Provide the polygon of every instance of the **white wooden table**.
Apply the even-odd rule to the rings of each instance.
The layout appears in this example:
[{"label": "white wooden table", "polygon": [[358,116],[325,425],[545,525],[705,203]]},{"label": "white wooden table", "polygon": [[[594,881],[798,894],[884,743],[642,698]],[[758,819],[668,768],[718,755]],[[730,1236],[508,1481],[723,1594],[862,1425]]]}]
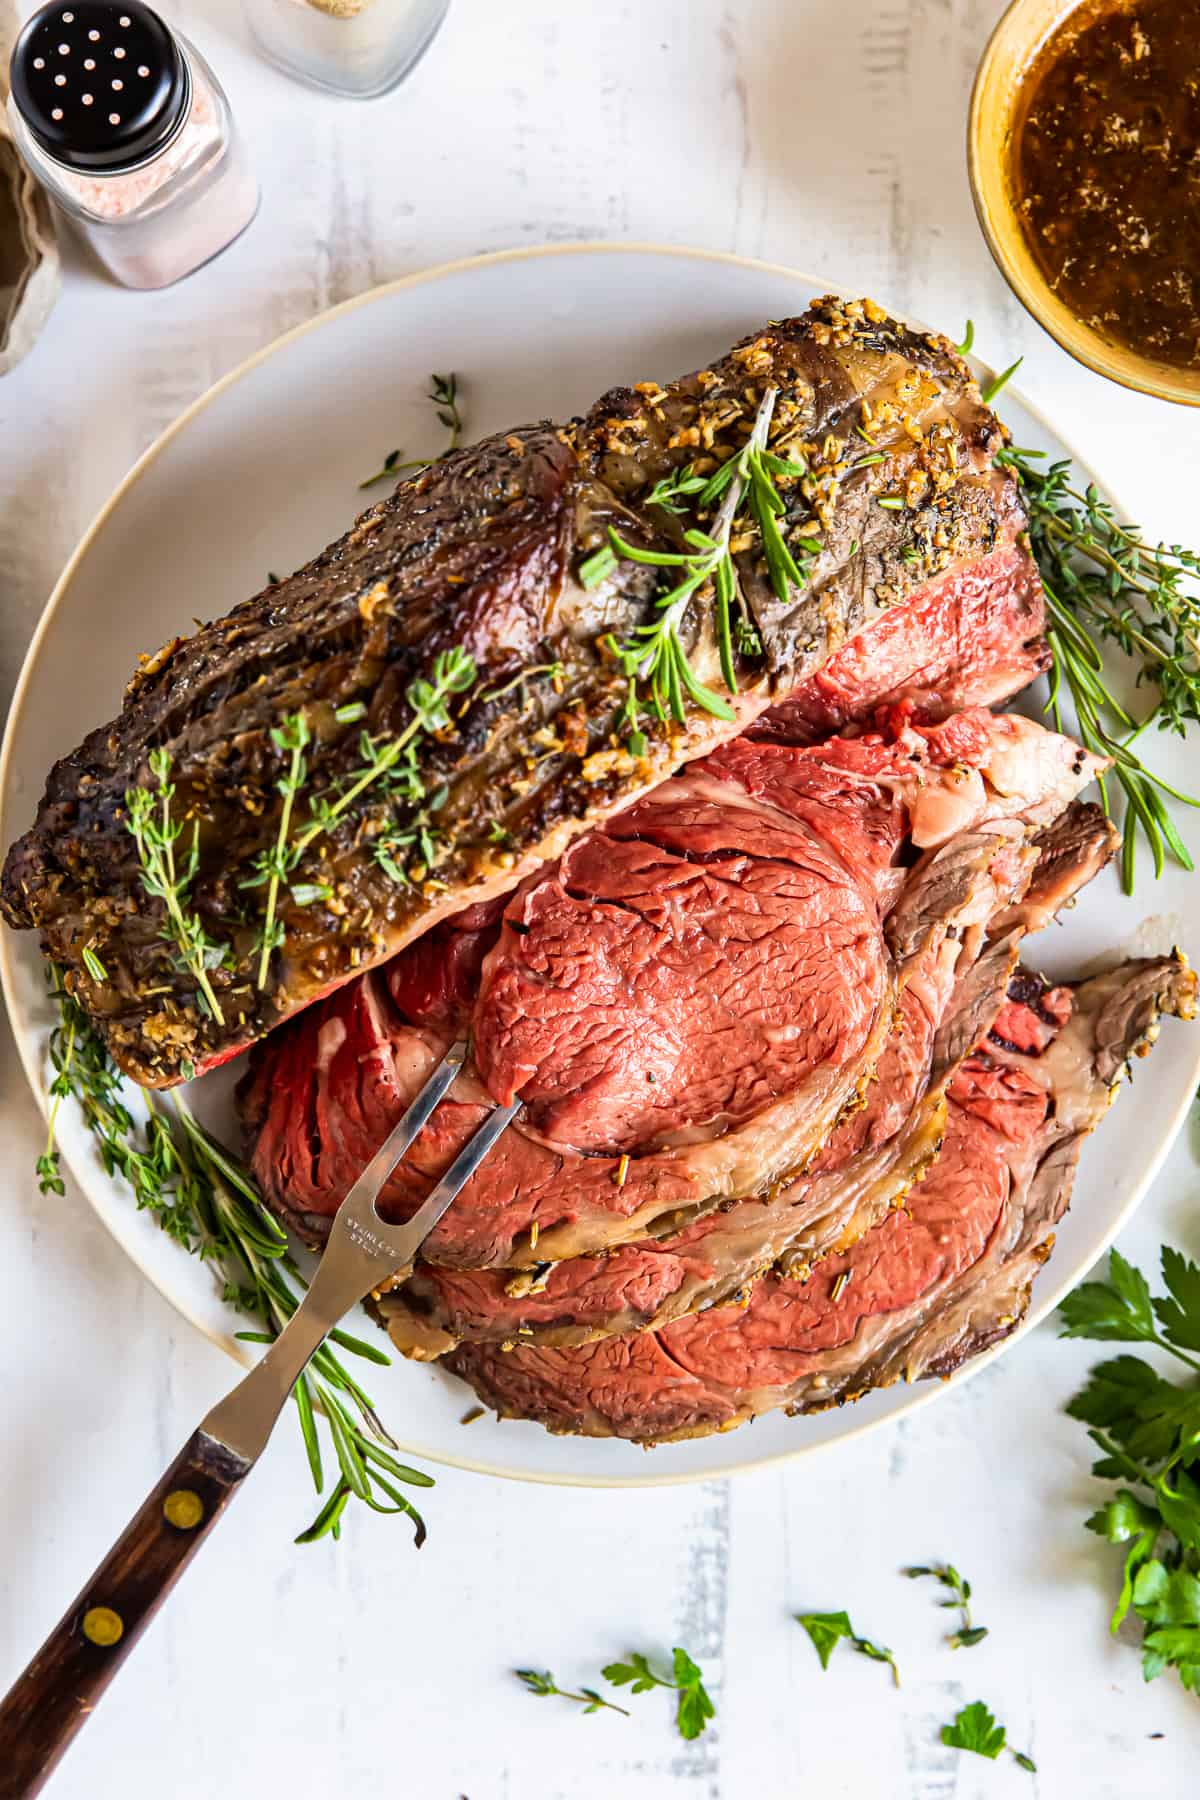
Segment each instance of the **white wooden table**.
[{"label": "white wooden table", "polygon": [[[694,1489],[594,1494],[510,1486],[447,1472],[429,1497],[430,1543],[416,1556],[392,1521],[353,1516],[340,1546],[292,1547],[309,1501],[298,1442],[286,1431],[52,1783],[59,1800],[392,1794],[420,1800],[649,1800],[653,1797],[1026,1796],[1111,1800],[1194,1791],[1200,1713],[1171,1677],[1144,1688],[1133,1642],[1107,1639],[1114,1556],[1081,1528],[1093,1499],[1084,1433],[1059,1411],[1095,1353],[1043,1329],[1006,1361],[913,1418],[807,1465]],[[969,77],[1002,0],[604,0],[559,8],[538,0],[454,0],[444,33],[409,83],[382,103],[336,103],[293,86],[254,57],[235,0],[167,6],[225,77],[256,153],[265,197],[258,222],[230,253],[173,291],[139,296],[110,287],[72,251],[62,302],[30,360],[0,385],[0,655],[6,695],[42,604],[74,541],[138,452],[204,387],[282,330],[375,283],[474,250],[610,237],[702,245],[804,266],[951,329],[973,316],[980,350],[1001,366],[1023,351],[1022,384],[1093,457],[1150,531],[1195,537],[1195,417],[1118,391],[1073,365],[1022,313],[992,268],[971,214],[962,146]],[[14,1675],[233,1368],[185,1326],[122,1258],[69,1186],[65,1199],[38,1197],[32,1172],[41,1126],[6,1040],[0,1072],[0,1690]],[[630,1647],[663,1652],[678,1642],[703,1661],[718,1701],[717,1725],[693,1748],[674,1737],[665,1696],[634,1700],[634,1717],[588,1716],[520,1690],[510,1669],[536,1663],[575,1683]],[[1123,1243],[1148,1260],[1164,1235],[1197,1250],[1195,1150],[1185,1137]],[[989,1639],[973,1651],[946,1652],[933,1588],[899,1579],[900,1564],[948,1556],[971,1576]],[[825,1676],[791,1612],[839,1607],[900,1654],[905,1686],[893,1693],[884,1670],[843,1650]],[[936,1727],[979,1695],[1039,1762],[1038,1776],[943,1749]]]}]

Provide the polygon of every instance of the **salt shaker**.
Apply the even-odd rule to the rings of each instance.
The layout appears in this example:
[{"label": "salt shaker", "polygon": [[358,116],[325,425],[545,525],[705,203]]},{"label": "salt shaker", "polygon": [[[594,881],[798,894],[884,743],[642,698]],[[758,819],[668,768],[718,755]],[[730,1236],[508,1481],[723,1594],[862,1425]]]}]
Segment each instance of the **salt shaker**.
[{"label": "salt shaker", "polygon": [[263,53],[291,76],[317,87],[350,98],[371,98],[388,92],[407,75],[433,40],[445,16],[450,0],[244,0],[247,21]]},{"label": "salt shaker", "polygon": [[8,109],[14,141],[28,166],[119,282],[134,288],[160,288],[181,279],[226,248],[254,218],[259,194],[222,88],[201,53],[140,0],[58,0],[32,15],[13,51]]}]

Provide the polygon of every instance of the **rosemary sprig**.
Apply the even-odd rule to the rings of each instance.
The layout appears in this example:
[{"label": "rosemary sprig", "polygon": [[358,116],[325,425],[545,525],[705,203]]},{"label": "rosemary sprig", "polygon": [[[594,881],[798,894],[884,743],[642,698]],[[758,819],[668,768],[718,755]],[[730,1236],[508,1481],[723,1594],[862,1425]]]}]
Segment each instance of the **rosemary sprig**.
[{"label": "rosemary sprig", "polygon": [[449,443],[438,457],[417,458],[403,461],[401,449],[394,449],[386,456],[381,467],[373,474],[358,484],[360,490],[365,490],[383,480],[409,470],[425,468],[458,446],[464,426],[464,420],[458,404],[457,379],[454,371],[447,374],[433,373],[430,378],[431,387],[427,398],[435,405],[437,419],[450,433]]},{"label": "rosemary sprig", "polygon": [[184,830],[183,822],[172,819],[172,803],[176,789],[170,779],[171,757],[166,748],[150,751],[149,765],[156,782],[156,792],[140,786],[126,790],[126,825],[136,843],[144,891],[163,902],[167,917],[161,936],[176,945],[182,966],[192,973],[204,1002],[216,1023],[224,1025],[224,1015],[209,978],[209,971],[222,966],[227,959],[227,948],[208,937],[200,917],[186,905],[199,863],[198,820],[193,820],[190,844],[178,861],[175,850]]},{"label": "rosemary sprig", "polygon": [[[1093,485],[1077,487],[1066,459],[1038,468],[1043,452],[1014,447],[1000,451],[997,461],[1013,470],[1020,484],[1029,520],[1031,546],[1042,576],[1050,619],[1047,635],[1053,655],[1048,707],[1059,725],[1064,692],[1072,699],[1081,739],[1089,749],[1114,758],[1114,777],[1127,799],[1121,874],[1126,893],[1133,891],[1138,836],[1145,837],[1158,876],[1168,854],[1188,871],[1194,864],[1166,809],[1164,795],[1194,807],[1200,802],[1153,774],[1136,752],[1137,739],[1151,726],[1181,734],[1200,718],[1200,554],[1177,545],[1148,545],[1136,527],[1121,523]],[[1155,701],[1139,722],[1115,696],[1105,677],[1101,643],[1113,643],[1135,667],[1137,683],[1153,690]]]},{"label": "rosemary sprig", "polygon": [[415,744],[419,736],[449,729],[452,723],[448,707],[450,696],[467,692],[477,680],[476,664],[468,652],[457,646],[435,656],[431,680],[419,679],[410,683],[405,695],[412,715],[404,729],[396,735],[379,741],[364,729],[359,738],[361,767],[334,795],[318,795],[312,800],[310,821],[295,839],[293,867],[319,835],[332,831],[362,793],[382,781],[403,798],[414,802],[424,797],[424,788],[416,765]]},{"label": "rosemary sprig", "polygon": [[277,750],[289,757],[286,770],[276,785],[282,803],[275,844],[255,860],[255,875],[240,884],[245,888],[267,883],[267,898],[264,918],[259,937],[260,951],[257,985],[261,990],[266,984],[271,955],[284,939],[284,928],[276,916],[280,884],[287,880],[298,859],[298,852],[289,842],[292,813],[296,799],[307,777],[307,761],[304,754],[312,735],[303,711],[284,717],[282,724],[271,731],[271,740]]},{"label": "rosemary sprig", "polygon": [[798,539],[789,547],[777,522],[787,508],[776,487],[777,477],[798,478],[808,473],[804,463],[774,455],[766,446],[778,389],[767,387],[747,443],[709,478],[698,476],[689,466],[657,483],[648,501],[676,515],[689,500],[695,517],[701,518],[721,502],[709,529],[693,525],[683,531],[684,551],[659,552],[631,544],[610,526],[607,544],[582,562],[578,576],[586,588],[610,575],[619,559],[673,571],[673,583],[657,597],[655,615],[623,644],[608,641],[629,683],[621,718],[631,754],[644,755],[646,745],[641,723],[644,709],[663,722],[668,715],[684,724],[688,700],[714,717],[732,721],[735,713],[726,701],[696,677],[679,634],[683,617],[694,596],[711,587],[714,596],[716,632],[723,679],[730,694],[737,694],[733,606],[742,605],[735,641],[743,655],[761,652],[761,644],[740,592],[730,544],[734,520],[745,501],[757,526],[772,588],[780,599],[805,581],[795,554],[815,555],[819,547],[813,539]]},{"label": "rosemary sprig", "polygon": [[[61,1019],[51,1035],[50,1058],[57,1075],[52,1083],[51,1142],[61,1100],[71,1094],[77,1101],[107,1173],[125,1178],[140,1209],[148,1211],[167,1234],[215,1267],[226,1302],[257,1318],[265,1329],[238,1333],[245,1341],[270,1342],[297,1308],[305,1282],[291,1255],[285,1233],[267,1209],[247,1168],[200,1125],[178,1094],[145,1092],[146,1119],[139,1123],[124,1101],[120,1076],[85,1013],[63,985],[60,970],[51,969]],[[338,1327],[315,1355],[293,1393],[316,1491],[322,1495],[327,1484],[316,1414],[324,1414],[338,1474],[314,1521],[295,1541],[306,1544],[328,1534],[338,1537],[344,1511],[352,1496],[378,1512],[404,1514],[413,1520],[415,1544],[424,1542],[425,1526],[414,1505],[394,1484],[432,1487],[432,1478],[400,1462],[369,1398],[331,1345],[381,1365],[391,1361],[385,1353]],[[55,1149],[51,1190],[63,1192]]]}]

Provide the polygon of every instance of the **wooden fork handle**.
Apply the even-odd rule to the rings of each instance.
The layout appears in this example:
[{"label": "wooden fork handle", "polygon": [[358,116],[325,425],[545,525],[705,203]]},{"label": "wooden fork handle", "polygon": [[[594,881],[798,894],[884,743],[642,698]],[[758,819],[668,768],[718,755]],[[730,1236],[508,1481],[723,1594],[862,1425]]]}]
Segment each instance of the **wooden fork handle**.
[{"label": "wooden fork handle", "polygon": [[192,1435],[83,1590],[0,1704],[0,1800],[22,1800],[37,1794],[237,1488],[249,1465],[200,1429]]}]

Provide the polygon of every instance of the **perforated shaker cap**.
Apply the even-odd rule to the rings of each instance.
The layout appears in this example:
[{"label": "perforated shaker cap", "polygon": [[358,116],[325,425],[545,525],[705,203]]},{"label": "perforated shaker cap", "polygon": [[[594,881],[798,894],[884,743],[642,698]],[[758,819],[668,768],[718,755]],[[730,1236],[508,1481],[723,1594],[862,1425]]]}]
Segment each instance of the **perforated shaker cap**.
[{"label": "perforated shaker cap", "polygon": [[34,140],[54,161],[81,172],[112,173],[141,164],[161,151],[183,125],[191,105],[191,71],[181,47],[163,20],[139,0],[110,5],[104,0],[63,0],[43,7],[27,22],[14,47],[11,68],[11,94]]}]

